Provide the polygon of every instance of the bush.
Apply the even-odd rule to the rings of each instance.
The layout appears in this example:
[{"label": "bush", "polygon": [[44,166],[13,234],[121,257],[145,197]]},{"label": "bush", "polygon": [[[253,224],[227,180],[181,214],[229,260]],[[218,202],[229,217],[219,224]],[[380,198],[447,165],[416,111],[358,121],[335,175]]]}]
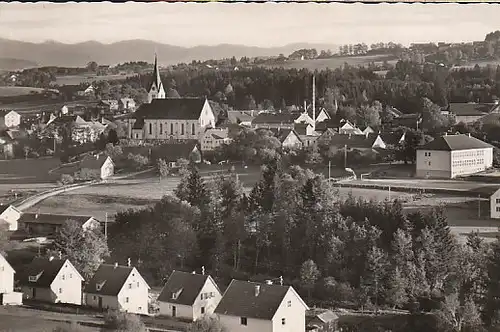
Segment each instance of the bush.
[{"label": "bush", "polygon": [[136,170],[140,170],[146,167],[149,163],[149,158],[141,155],[139,154],[135,154],[129,153],[127,157],[127,160],[129,160],[131,164],[132,167]]},{"label": "bush", "polygon": [[91,169],[84,168],[74,174],[74,178],[78,180],[79,181],[90,181],[100,179],[100,171]]},{"label": "bush", "polygon": [[220,322],[220,321],[217,316],[213,315],[205,315],[191,324],[188,329],[188,332],[226,332],[227,330]]},{"label": "bush", "polygon": [[104,324],[106,328],[113,331],[130,332],[146,332],[147,330],[144,324],[138,316],[136,315],[125,313],[114,310],[110,310],[105,314],[104,319]]},{"label": "bush", "polygon": [[71,175],[67,174],[62,174],[60,180],[60,181],[62,185],[66,185],[74,183],[74,179]]},{"label": "bush", "polygon": [[65,324],[57,327],[51,332],[82,332],[84,331],[81,326],[77,323],[75,322],[73,322],[69,324]]}]

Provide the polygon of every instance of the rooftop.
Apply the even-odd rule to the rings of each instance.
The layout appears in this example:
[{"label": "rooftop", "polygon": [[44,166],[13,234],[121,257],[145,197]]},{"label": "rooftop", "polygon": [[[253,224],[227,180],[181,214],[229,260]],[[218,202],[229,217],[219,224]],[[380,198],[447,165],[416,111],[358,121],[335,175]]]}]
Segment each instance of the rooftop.
[{"label": "rooftop", "polygon": [[[88,293],[106,295],[111,296],[115,296],[119,293],[133,269],[133,267],[116,265],[110,264],[101,264],[96,272],[92,278],[84,288],[84,292]],[[98,289],[98,285],[102,285],[99,291]]]},{"label": "rooftop", "polygon": [[457,116],[481,116],[489,113],[493,106],[488,104],[466,103],[449,103],[449,111]]},{"label": "rooftop", "polygon": [[135,113],[135,118],[158,119],[166,119],[189,120],[197,120],[200,116],[202,110],[207,99],[191,98],[169,98],[167,99],[153,99],[151,103],[142,104]]},{"label": "rooftop", "polygon": [[[34,258],[32,262],[22,268],[18,269],[18,273],[16,273],[16,277],[21,285],[31,285],[39,287],[49,287],[52,283],[61,269],[67,261],[66,259]],[[33,277],[38,275],[38,279],[34,281],[30,281],[30,277]]]},{"label": "rooftop", "polygon": [[[209,277],[208,275],[196,274],[174,270],[168,279],[159,296],[157,301],[188,305],[193,305],[196,299]],[[177,296],[174,300],[172,294],[177,293]]]},{"label": "rooftop", "polygon": [[477,149],[492,148],[491,145],[476,138],[471,136],[462,134],[456,135],[445,135],[435,139],[432,141],[418,148],[420,150],[448,151],[467,150],[473,149]]},{"label": "rooftop", "polygon": [[83,159],[80,163],[80,168],[82,168],[100,170],[104,164],[108,157],[107,155],[101,153],[97,155],[90,155],[90,154],[83,158]]},{"label": "rooftop", "polygon": [[295,117],[293,114],[285,113],[262,113],[258,115],[252,120],[252,124],[263,124],[272,123],[277,124],[286,123],[290,124],[294,123]]},{"label": "rooftop", "polygon": [[94,217],[90,216],[84,216],[66,215],[38,213],[23,213],[18,221],[21,223],[33,223],[46,224],[59,225],[63,225],[66,221],[71,220],[75,221],[83,225],[85,222]]}]

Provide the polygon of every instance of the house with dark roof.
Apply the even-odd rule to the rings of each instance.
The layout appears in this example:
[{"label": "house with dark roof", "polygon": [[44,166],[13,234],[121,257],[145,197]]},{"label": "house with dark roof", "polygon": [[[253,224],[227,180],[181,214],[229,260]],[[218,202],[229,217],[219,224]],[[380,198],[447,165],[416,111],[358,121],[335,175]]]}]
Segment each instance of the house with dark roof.
[{"label": "house with dark roof", "polygon": [[347,151],[357,150],[360,151],[366,151],[376,149],[386,149],[387,146],[379,134],[354,135],[350,134],[337,134],[332,136],[326,141],[322,141],[322,144],[327,144],[330,146],[336,147],[338,149],[347,149]]},{"label": "house with dark roof", "polygon": [[282,148],[289,149],[298,149],[302,148],[302,142],[299,136],[295,130],[286,128],[285,129],[281,129],[276,132],[276,135],[281,144]]},{"label": "house with dark roof", "polygon": [[31,236],[52,236],[56,234],[65,223],[69,220],[77,222],[81,226],[83,230],[87,230],[99,228],[101,224],[98,220],[91,216],[70,215],[39,213],[26,213],[28,212],[22,214],[18,221],[20,230],[22,230]]},{"label": "house with dark roof", "polygon": [[294,126],[296,118],[297,118],[295,114],[289,113],[260,113],[253,119],[252,124],[252,128],[257,129],[263,128],[266,129],[292,129]]},{"label": "house with dark roof", "polygon": [[170,167],[175,167],[177,166],[176,162],[180,159],[185,159],[191,161],[195,163],[200,163],[202,160],[202,155],[200,149],[199,144],[197,140],[186,140],[184,141],[168,143],[163,144],[152,149],[151,154],[151,158],[154,160],[163,159],[168,163]]},{"label": "house with dark roof", "polygon": [[135,111],[136,107],[136,103],[135,103],[134,99],[130,98],[122,98],[118,100],[118,107],[121,112],[131,112]]},{"label": "house with dark roof", "polygon": [[206,314],[212,314],[219,303],[222,295],[216,283],[210,275],[183,272],[174,270],[169,277],[158,298],[161,315],[182,318],[192,320],[196,320]]},{"label": "house with dark roof", "polygon": [[70,261],[66,259],[57,259],[53,257],[48,258],[34,258],[31,263],[19,269],[16,275],[16,280],[22,291],[24,298],[38,301],[54,303],[62,303],[82,305],[82,283],[84,279]]},{"label": "house with dark roof", "polygon": [[492,106],[488,104],[468,103],[450,103],[447,109],[442,113],[446,114],[447,112],[455,118],[455,123],[466,123],[464,124],[472,123],[480,119],[486,115],[492,110]]},{"label": "house with dark roof", "polygon": [[339,134],[344,134],[359,135],[363,135],[363,132],[354,124],[347,120],[343,120],[340,125],[339,130],[338,129]]},{"label": "house with dark roof", "polygon": [[101,153],[101,154],[92,155],[88,155],[84,157],[81,161],[79,165],[79,169],[87,169],[92,170],[98,172],[100,179],[105,179],[109,177],[114,175],[114,171],[115,165],[110,157],[106,155]]},{"label": "house with dark roof", "polygon": [[306,311],[309,309],[298,293],[290,286],[277,285],[270,282],[260,283],[246,281],[232,280],[230,284],[224,293],[222,298],[214,313],[218,315],[221,323],[228,331],[234,332],[247,331],[272,332],[276,331],[305,332],[306,325],[305,318]]},{"label": "house with dark roof", "polygon": [[131,266],[130,263],[126,266],[121,266],[117,264],[101,264],[92,278],[85,287],[84,291],[85,305],[100,309],[113,309],[136,314],[148,314],[148,300],[150,287],[135,267]]},{"label": "house with dark roof", "polygon": [[18,222],[21,216],[22,212],[18,210],[15,206],[11,205],[2,205],[4,204],[0,205],[0,224],[6,224],[7,226],[9,231],[17,231],[19,227]]},{"label": "house with dark roof", "polygon": [[142,104],[129,120],[129,137],[133,139],[144,140],[174,140],[199,139],[207,127],[215,128],[215,115],[207,99],[189,98],[171,98],[167,99],[154,99],[149,103]]},{"label": "house with dark roof", "polygon": [[0,252],[0,305],[18,305],[22,304],[22,293],[18,292],[14,292],[14,279],[15,271],[13,268]]},{"label": "house with dark roof", "polygon": [[386,123],[384,123],[384,126],[391,128],[406,127],[406,128],[417,129],[417,131],[420,127],[422,122],[422,114],[413,113],[411,114],[403,114],[399,116],[394,118]]},{"label": "house with dark roof", "polygon": [[455,178],[461,176],[465,176],[484,171],[492,167],[493,163],[493,146],[476,138],[469,135],[459,134],[457,135],[444,135],[418,148],[416,152],[416,176],[423,178]]},{"label": "house with dark roof", "polygon": [[227,117],[229,122],[233,124],[238,124],[242,126],[249,127],[251,127],[253,119],[257,116],[257,112],[253,110],[243,111],[234,110],[230,110],[228,111],[227,112]]}]

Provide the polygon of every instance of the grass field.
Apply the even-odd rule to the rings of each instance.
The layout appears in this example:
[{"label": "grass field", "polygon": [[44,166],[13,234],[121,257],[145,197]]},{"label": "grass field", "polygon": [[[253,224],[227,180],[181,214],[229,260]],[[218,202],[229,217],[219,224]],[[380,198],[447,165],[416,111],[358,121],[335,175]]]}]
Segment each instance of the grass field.
[{"label": "grass field", "polygon": [[0,103],[0,108],[10,109],[18,112],[27,114],[30,113],[39,113],[45,111],[53,111],[61,109],[64,106],[71,106],[82,105],[84,106],[90,104],[91,102],[81,100],[77,101],[69,101],[65,102],[46,100],[41,101],[28,101],[13,103],[6,103],[4,104]]},{"label": "grass field", "polygon": [[351,66],[361,66],[373,62],[376,64],[380,64],[387,60],[387,62],[393,64],[397,62],[397,60],[394,56],[386,55],[370,55],[366,56],[337,57],[326,59],[297,60],[290,60],[283,64],[275,65],[268,65],[268,67],[282,67],[286,69],[294,68],[301,69],[303,68],[311,70],[334,69],[339,68],[347,63]]},{"label": "grass field", "polygon": [[58,158],[41,158],[39,159],[23,159],[1,160],[0,163],[0,185],[5,184],[14,185],[38,184],[43,183],[51,183],[55,181],[54,175],[50,174],[49,171],[59,166],[61,163]]},{"label": "grass field", "polygon": [[7,97],[20,96],[34,94],[43,93],[46,89],[29,87],[13,86],[0,86],[0,98],[3,97]]},{"label": "grass field", "polygon": [[121,80],[130,77],[137,75],[133,74],[122,75],[119,74],[115,75],[105,75],[101,76],[93,75],[79,75],[57,76],[56,79],[55,84],[60,85],[78,85],[82,83],[91,83],[95,81],[102,81],[107,80],[105,81]]}]

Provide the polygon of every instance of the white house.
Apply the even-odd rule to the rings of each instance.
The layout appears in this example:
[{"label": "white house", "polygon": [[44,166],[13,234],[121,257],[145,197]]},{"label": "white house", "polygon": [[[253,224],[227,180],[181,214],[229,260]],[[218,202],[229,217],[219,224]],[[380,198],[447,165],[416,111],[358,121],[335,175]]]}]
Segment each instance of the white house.
[{"label": "white house", "polygon": [[22,293],[14,292],[14,277],[15,271],[9,263],[1,253],[0,255],[0,305],[17,305],[22,304]]},{"label": "white house", "polygon": [[500,219],[500,188],[494,192],[490,197],[490,217],[494,219]]},{"label": "white house", "polygon": [[191,320],[195,320],[206,314],[212,314],[219,303],[222,295],[216,283],[209,275],[190,273],[178,271],[173,271],[162,290],[158,298],[160,309],[160,314],[166,316],[177,317]]},{"label": "white house", "polygon": [[284,148],[293,149],[298,149],[302,148],[302,142],[299,136],[295,130],[293,129],[280,129],[277,134],[277,137],[280,142],[282,147]]},{"label": "white house", "polygon": [[294,289],[290,286],[273,285],[269,283],[263,284],[252,282],[232,280],[215,311],[219,318],[222,325],[226,327],[228,331],[235,332],[245,331],[266,332],[282,331],[293,332],[305,332],[306,326],[305,317],[308,307]]},{"label": "white house", "polygon": [[118,101],[119,105],[119,109],[122,111],[135,111],[136,107],[136,103],[135,103],[134,99],[130,98],[122,98]]},{"label": "white house", "polygon": [[149,286],[136,268],[131,266],[119,266],[116,262],[114,265],[108,264],[101,264],[93,277],[85,287],[84,291],[85,303],[88,306],[100,309],[114,309],[131,313],[140,314],[148,314],[148,310]]},{"label": "white house", "polygon": [[0,111],[0,127],[5,127],[10,128],[19,126],[21,122],[21,115],[13,110],[9,111],[5,111]]},{"label": "white house", "polygon": [[62,303],[82,305],[82,283],[84,279],[68,259],[57,259],[50,257],[48,258],[36,258],[28,265],[19,270],[17,278],[25,298],[44,302],[57,303]]},{"label": "white house", "polygon": [[346,120],[342,122],[340,127],[339,128],[339,134],[348,134],[359,135],[363,135],[363,133],[360,129],[350,122]]},{"label": "white house", "polygon": [[416,176],[423,178],[454,178],[458,176],[464,176],[480,172],[492,167],[493,161],[493,146],[469,135],[460,134],[458,135],[445,135],[438,138],[417,149],[416,154]]},{"label": "white house", "polygon": [[146,140],[174,140],[199,139],[206,129],[215,127],[215,115],[207,99],[189,98],[172,98],[168,99],[153,99],[151,103],[142,104],[139,108],[129,120],[129,137],[133,139]]},{"label": "white house", "polygon": [[223,144],[229,144],[231,140],[228,136],[229,132],[228,128],[209,128],[203,134],[200,139],[201,151],[211,151]]},{"label": "white house", "polygon": [[90,169],[99,172],[100,179],[105,179],[114,175],[114,169],[115,165],[110,157],[103,154],[99,154],[95,155],[88,155],[81,161],[79,165],[80,169]]},{"label": "white house", "polygon": [[0,224],[5,222],[8,226],[8,230],[10,231],[14,231],[18,230],[18,221],[21,216],[22,212],[12,205],[0,205]]}]

